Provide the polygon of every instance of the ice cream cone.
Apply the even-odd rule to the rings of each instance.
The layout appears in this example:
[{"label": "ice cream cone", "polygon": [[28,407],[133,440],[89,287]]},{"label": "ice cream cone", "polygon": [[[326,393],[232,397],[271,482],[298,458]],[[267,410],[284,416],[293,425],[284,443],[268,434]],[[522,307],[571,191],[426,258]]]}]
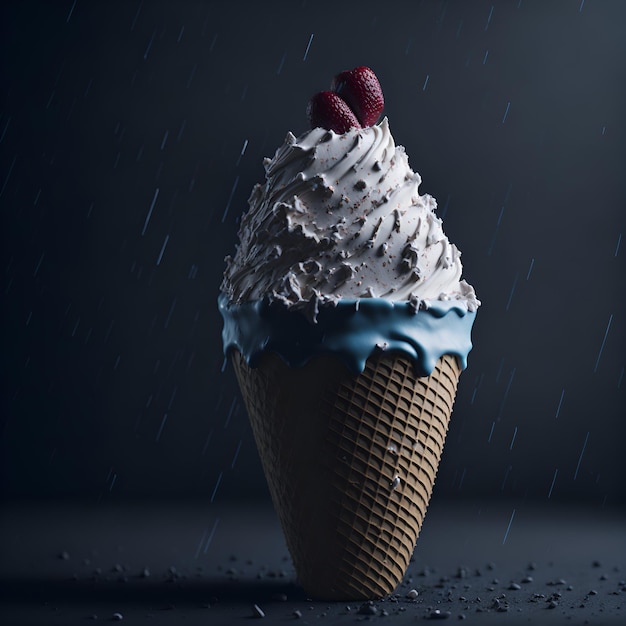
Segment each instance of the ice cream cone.
[{"label": "ice cream cone", "polygon": [[266,353],[257,368],[250,368],[239,352],[233,351],[233,362],[272,497],[300,583],[313,598],[335,600],[373,599],[392,593],[405,574],[426,512],[445,439],[461,368],[456,356],[443,355],[429,377],[417,377],[413,362],[404,356],[382,353],[369,359],[362,374],[354,375],[335,357],[321,355],[300,368],[290,368],[274,353]]}]

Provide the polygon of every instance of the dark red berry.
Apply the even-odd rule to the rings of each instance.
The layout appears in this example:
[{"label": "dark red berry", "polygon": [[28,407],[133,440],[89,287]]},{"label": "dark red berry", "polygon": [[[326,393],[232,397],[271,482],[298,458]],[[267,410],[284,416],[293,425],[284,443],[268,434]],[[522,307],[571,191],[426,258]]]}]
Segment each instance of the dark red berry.
[{"label": "dark red berry", "polygon": [[328,130],[332,130],[337,133],[345,133],[351,128],[362,128],[357,118],[346,102],[334,92],[330,91],[324,91],[318,93],[310,99],[307,109],[307,115],[312,128],[322,127]]},{"label": "dark red berry", "polygon": [[352,70],[340,72],[333,80],[331,87],[350,107],[363,127],[367,127],[376,124],[384,108],[384,98],[380,84],[375,74],[369,67],[360,66]]}]

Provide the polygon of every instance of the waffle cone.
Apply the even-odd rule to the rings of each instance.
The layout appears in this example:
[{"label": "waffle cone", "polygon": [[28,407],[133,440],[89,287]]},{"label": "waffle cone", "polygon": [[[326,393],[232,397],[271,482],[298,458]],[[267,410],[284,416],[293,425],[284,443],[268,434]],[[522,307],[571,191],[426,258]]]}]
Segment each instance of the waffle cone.
[{"label": "waffle cone", "polygon": [[289,368],[276,354],[265,354],[258,368],[250,368],[239,352],[233,353],[233,362],[273,501],[282,526],[299,581],[311,597],[332,600],[375,599],[393,592],[406,572],[428,506],[452,410],[460,369],[456,356],[443,355],[430,377],[416,377],[412,361],[396,355],[371,356],[362,374],[354,376],[341,362],[330,356],[319,357],[300,368]]}]

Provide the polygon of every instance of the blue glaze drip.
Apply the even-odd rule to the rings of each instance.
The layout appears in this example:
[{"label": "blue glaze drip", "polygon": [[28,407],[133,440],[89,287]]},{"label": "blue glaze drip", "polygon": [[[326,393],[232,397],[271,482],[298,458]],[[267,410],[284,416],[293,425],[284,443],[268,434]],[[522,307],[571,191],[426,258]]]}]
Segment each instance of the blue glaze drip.
[{"label": "blue glaze drip", "polygon": [[431,302],[429,308],[415,313],[408,302],[394,302],[379,298],[339,301],[336,306],[321,306],[315,324],[310,322],[303,314],[289,310],[282,304],[264,299],[238,305],[230,304],[226,295],[220,293],[218,305],[225,324],[222,333],[224,354],[228,355],[231,350],[238,349],[252,368],[257,366],[263,353],[269,351],[275,352],[291,367],[300,367],[316,356],[323,354],[335,354],[355,375],[362,372],[369,356],[381,350],[399,352],[413,359],[418,376],[429,376],[438,360],[444,353],[458,356],[463,370],[467,365],[467,356],[472,347],[471,330],[476,315],[453,301]]}]

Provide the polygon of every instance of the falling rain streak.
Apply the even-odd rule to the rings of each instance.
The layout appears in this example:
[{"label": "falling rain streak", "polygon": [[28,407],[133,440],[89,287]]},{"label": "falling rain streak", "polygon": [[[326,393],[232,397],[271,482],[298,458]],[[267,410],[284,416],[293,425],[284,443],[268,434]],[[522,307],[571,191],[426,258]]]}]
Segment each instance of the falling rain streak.
[{"label": "falling rain streak", "polygon": [[561,395],[559,401],[556,412],[555,417],[555,419],[558,419],[561,408],[563,402],[565,391],[565,389],[562,389]]},{"label": "falling rain streak", "polygon": [[0,136],[0,144],[3,140],[5,135],[11,121],[11,117],[9,116],[6,122],[1,135]]},{"label": "falling rain streak", "polygon": [[502,545],[504,545],[505,544],[515,515],[516,509],[513,509],[507,528],[503,538]]},{"label": "falling rain streak", "polygon": [[516,370],[514,367],[511,372],[507,386],[503,397],[500,405],[498,414],[497,421],[499,421],[503,412],[504,406],[510,390]]},{"label": "falling rain streak", "polygon": [[202,450],[202,453],[200,454],[204,455],[205,454],[207,450],[213,434],[213,430],[211,430],[208,435]]},{"label": "falling rain streak", "polygon": [[[117,480],[118,475],[114,471],[113,466],[111,466],[105,481],[106,484],[108,484],[108,491],[111,492]],[[56,452],[56,447],[52,453],[52,458]]]},{"label": "falling rain streak", "polygon": [[504,364],[504,357],[503,357],[500,362],[498,370],[495,378],[495,382],[498,383],[500,379],[500,375],[501,376]]},{"label": "falling rain streak", "polygon": [[210,499],[210,503],[214,503],[213,502],[215,498],[223,476],[223,471],[220,471],[216,482]]},{"label": "falling rain streak", "polygon": [[511,470],[512,470],[512,466],[510,465],[509,465],[506,470],[505,475],[503,479],[503,481],[501,485],[501,491],[504,491],[507,480]]},{"label": "falling rain streak", "polygon": [[473,404],[475,400],[476,396],[477,393],[481,385],[484,378],[484,373],[481,373],[475,385],[473,390],[472,395],[470,402],[470,404]]},{"label": "falling rain streak", "polygon": [[224,212],[222,217],[221,222],[224,223],[226,217],[228,212],[234,195],[239,182],[239,175],[236,176],[236,177],[228,199]]},{"label": "falling rain streak", "polygon": [[552,481],[549,491],[548,495],[548,499],[550,499],[554,488],[558,472],[558,469],[555,469],[554,475]]},{"label": "falling rain streak", "polygon": [[287,53],[285,51],[282,56],[278,67],[276,71],[276,73],[278,76],[281,72],[283,68],[286,58]]},{"label": "falling rain streak", "polygon": [[143,0],[139,3],[139,5],[131,24],[130,31],[134,31],[135,26],[141,10],[143,4]]},{"label": "falling rain streak", "polygon": [[196,560],[198,559],[201,551],[204,545],[205,540],[207,532],[207,529],[205,529],[198,544],[194,558]]},{"label": "falling rain streak", "polygon": [[516,273],[514,279],[505,310],[508,311],[510,306],[515,289],[517,284],[518,278],[518,273]]},{"label": "falling rain streak", "polygon": [[219,516],[215,521],[207,539],[204,548],[204,554],[206,554],[211,543],[217,527],[219,522]]},{"label": "falling rain streak", "polygon": [[496,226],[490,245],[488,249],[488,255],[490,256],[494,247],[496,239],[502,218],[505,206],[504,204],[503,204],[500,211]]},{"label": "falling rain streak", "polygon": [[159,188],[156,188],[154,194],[148,213],[146,217],[142,231],[142,237],[145,233],[152,214],[154,208],[159,194]]},{"label": "falling rain streak", "polygon": [[191,72],[190,73],[186,84],[186,88],[189,89],[194,79],[197,68],[197,62],[192,68]]},{"label": "falling rain streak", "polygon": [[459,482],[458,489],[461,490],[467,471],[467,468],[465,467],[462,472],[461,478],[460,478]]},{"label": "falling rain streak", "polygon": [[36,266],[33,273],[33,277],[37,277],[36,276],[39,270],[45,255],[45,253],[42,253]]},{"label": "falling rain streak", "polygon": [[526,276],[526,280],[529,280],[534,264],[535,261],[534,256],[531,260],[529,268]]},{"label": "falling rain streak", "polygon": [[169,240],[169,234],[167,234],[162,245],[161,249],[156,262],[156,265],[159,266],[161,262],[165,249]]},{"label": "falling rain streak", "polygon": [[623,233],[619,233],[617,242],[614,254],[614,257],[617,257],[618,255],[619,250],[621,242],[622,234]]},{"label": "falling rain streak", "polygon": [[494,9],[494,5],[491,5],[491,6],[490,10],[484,30],[487,31],[488,28],[493,14]]},{"label": "falling rain streak", "polygon": [[169,309],[168,314],[164,323],[164,328],[167,329],[170,323],[173,312],[177,302],[177,298],[175,297],[174,297]]},{"label": "falling rain streak", "polygon": [[511,101],[507,102],[506,108],[502,119],[502,124],[504,124],[506,119],[507,118],[510,106],[510,102]]},{"label": "falling rain streak", "polygon": [[203,533],[195,553],[194,559],[198,559],[201,553],[206,554],[211,543],[216,529],[218,525],[219,521],[219,517],[217,517],[210,531],[206,528]]},{"label": "falling rain streak", "polygon": [[239,440],[238,444],[235,451],[231,464],[231,469],[234,469],[235,464],[237,460],[241,448],[242,442],[242,440]]},{"label": "falling rain streak", "polygon": [[242,158],[247,148],[248,144],[248,139],[245,139],[241,151],[237,160],[236,165],[237,166],[239,165]]},{"label": "falling rain streak", "polygon": [[151,49],[157,31],[155,29],[148,44],[143,56],[144,60],[147,60],[147,58]]},{"label": "falling rain streak", "polygon": [[303,58],[303,61],[306,61],[313,39],[314,35],[314,33],[313,32],[310,36]]},{"label": "falling rain streak", "polygon": [[224,429],[227,429],[228,426],[231,418],[235,409],[237,402],[237,398],[233,398],[227,417],[224,424]]},{"label": "falling rain streak", "polygon": [[163,416],[160,426],[157,433],[155,441],[158,442],[160,438],[167,419],[167,414],[166,412]]},{"label": "falling rain streak", "polygon": [[10,177],[17,158],[17,155],[14,157],[6,177],[5,178],[2,188],[0,190],[0,197],[2,196],[5,190],[5,189]]},{"label": "falling rain streak", "polygon": [[613,316],[611,313],[609,319],[606,329],[600,348],[593,371],[596,373],[598,368],[600,359],[604,349],[610,328],[612,322]]},{"label": "falling rain streak", "polygon": [[577,478],[583,456],[584,453],[586,448],[589,436],[589,432],[587,432],[580,455],[578,461],[574,475],[573,480],[575,481]]}]

